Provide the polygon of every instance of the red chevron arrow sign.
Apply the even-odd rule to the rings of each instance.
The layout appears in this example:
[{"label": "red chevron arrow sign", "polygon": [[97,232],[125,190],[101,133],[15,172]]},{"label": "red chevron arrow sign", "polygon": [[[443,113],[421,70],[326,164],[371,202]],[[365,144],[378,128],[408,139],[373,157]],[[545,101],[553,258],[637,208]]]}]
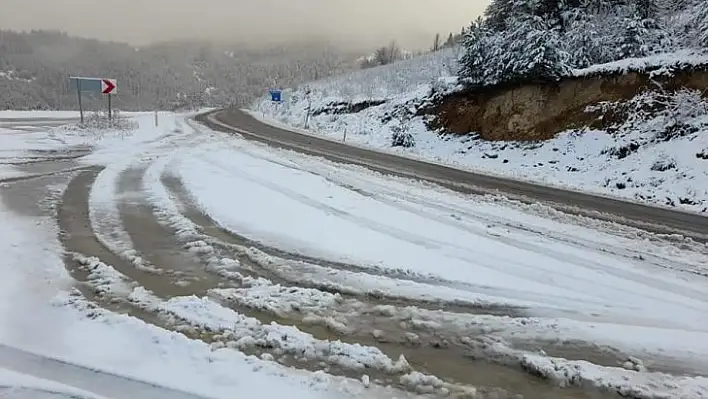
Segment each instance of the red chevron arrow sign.
[{"label": "red chevron arrow sign", "polygon": [[101,79],[101,92],[104,94],[115,94],[117,90],[117,84],[115,79]]}]

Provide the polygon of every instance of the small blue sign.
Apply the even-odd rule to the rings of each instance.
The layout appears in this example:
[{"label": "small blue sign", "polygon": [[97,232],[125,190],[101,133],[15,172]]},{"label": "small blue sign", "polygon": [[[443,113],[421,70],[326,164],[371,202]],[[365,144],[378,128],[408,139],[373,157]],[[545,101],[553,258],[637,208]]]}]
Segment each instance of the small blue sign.
[{"label": "small blue sign", "polygon": [[271,101],[276,102],[281,102],[282,100],[282,91],[280,90],[275,89],[271,89],[269,92],[271,96]]},{"label": "small blue sign", "polygon": [[78,90],[83,92],[87,91],[92,92],[96,92],[100,93],[102,90],[102,83],[101,79],[96,78],[74,77],[70,77],[70,81],[71,89]]}]

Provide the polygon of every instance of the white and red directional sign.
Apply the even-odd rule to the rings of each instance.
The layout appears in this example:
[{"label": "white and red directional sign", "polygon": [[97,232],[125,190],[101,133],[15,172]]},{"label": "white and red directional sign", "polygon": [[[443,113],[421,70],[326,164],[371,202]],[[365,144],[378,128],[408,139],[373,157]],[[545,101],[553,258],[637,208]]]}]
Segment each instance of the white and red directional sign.
[{"label": "white and red directional sign", "polygon": [[70,77],[70,87],[79,91],[80,92],[90,92],[106,94],[117,94],[117,79],[86,77]]},{"label": "white and red directional sign", "polygon": [[115,94],[117,91],[117,83],[115,79],[101,79],[101,90],[102,94]]}]

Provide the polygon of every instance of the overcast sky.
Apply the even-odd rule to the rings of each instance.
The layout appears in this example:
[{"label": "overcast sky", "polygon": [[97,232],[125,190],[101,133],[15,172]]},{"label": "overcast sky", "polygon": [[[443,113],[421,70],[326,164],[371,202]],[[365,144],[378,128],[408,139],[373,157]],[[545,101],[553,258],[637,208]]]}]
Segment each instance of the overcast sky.
[{"label": "overcast sky", "polygon": [[74,35],[129,42],[139,44],[170,39],[197,38],[214,38],[226,40],[275,41],[319,35],[324,35],[340,43],[347,42],[354,44],[375,45],[395,38],[405,46],[427,46],[435,32],[458,31],[478,15],[488,4],[488,0],[199,0],[0,0],[0,28],[25,30],[30,29],[59,29]]}]

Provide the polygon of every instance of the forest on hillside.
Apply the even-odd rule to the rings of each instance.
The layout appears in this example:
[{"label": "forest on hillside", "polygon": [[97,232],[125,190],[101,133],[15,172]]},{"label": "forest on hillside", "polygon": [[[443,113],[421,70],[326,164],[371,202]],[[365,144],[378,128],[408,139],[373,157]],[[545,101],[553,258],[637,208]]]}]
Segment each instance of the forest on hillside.
[{"label": "forest on hillside", "polygon": [[[264,48],[254,46],[217,44],[202,42],[180,42],[160,43],[138,48],[128,44],[73,37],[61,32],[51,31],[19,32],[0,30],[0,109],[77,109],[76,93],[69,85],[69,76],[94,76],[118,79],[118,93],[114,98],[116,107],[125,110],[169,110],[210,106],[243,105],[272,87],[284,87],[358,68],[357,54],[352,54],[335,47],[321,43],[301,44]],[[87,99],[88,108],[103,106],[103,99]]]},{"label": "forest on hillside", "polygon": [[532,81],[552,81],[571,74],[571,70],[619,60],[685,49],[708,50],[708,7],[705,0],[493,0],[482,17],[473,22],[465,32],[463,40],[464,51],[460,61],[459,77],[470,86],[481,86]]}]

